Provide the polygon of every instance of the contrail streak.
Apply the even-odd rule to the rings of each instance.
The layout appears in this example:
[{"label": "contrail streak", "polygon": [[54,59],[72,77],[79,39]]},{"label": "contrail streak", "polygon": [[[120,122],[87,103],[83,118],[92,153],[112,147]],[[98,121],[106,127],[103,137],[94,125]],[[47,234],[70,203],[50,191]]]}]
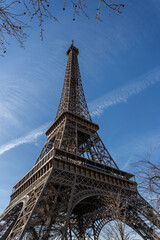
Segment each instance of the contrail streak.
[{"label": "contrail streak", "polygon": [[[138,94],[150,86],[155,84],[160,81],[160,67],[158,67],[149,72],[133,81],[122,87],[112,91],[102,97],[95,100],[89,103],[89,107],[91,114],[93,117],[98,115],[98,116],[102,114],[105,108],[107,108],[119,103],[126,102],[128,99],[130,97]],[[27,143],[35,142],[40,136],[44,134],[44,132],[47,128],[49,125],[49,123],[46,123],[39,128],[34,130],[30,132],[26,135],[22,137],[16,139],[0,147],[0,155],[20,145]]]},{"label": "contrail streak", "polygon": [[1,155],[6,152],[14,148],[26,143],[31,143],[36,141],[40,136],[44,134],[44,131],[48,128],[49,124],[50,123],[47,123],[38,128],[30,132],[26,135],[22,137],[15,139],[12,141],[8,143],[1,146],[0,149],[0,155]]},{"label": "contrail streak", "polygon": [[157,67],[151,71],[141,76],[125,85],[108,93],[105,95],[89,103],[89,108],[92,116],[98,116],[102,114],[104,110],[105,109],[112,106],[123,102],[127,102],[128,98],[130,97],[138,94],[150,86],[155,84],[160,81],[160,67]]}]

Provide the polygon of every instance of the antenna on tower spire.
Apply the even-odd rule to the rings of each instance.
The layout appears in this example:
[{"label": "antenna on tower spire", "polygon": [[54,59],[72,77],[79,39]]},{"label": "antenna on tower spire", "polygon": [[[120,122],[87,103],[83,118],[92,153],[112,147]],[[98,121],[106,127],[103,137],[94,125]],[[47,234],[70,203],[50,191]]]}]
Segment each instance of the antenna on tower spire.
[{"label": "antenna on tower spire", "polygon": [[74,40],[72,40],[72,45],[74,45]]}]

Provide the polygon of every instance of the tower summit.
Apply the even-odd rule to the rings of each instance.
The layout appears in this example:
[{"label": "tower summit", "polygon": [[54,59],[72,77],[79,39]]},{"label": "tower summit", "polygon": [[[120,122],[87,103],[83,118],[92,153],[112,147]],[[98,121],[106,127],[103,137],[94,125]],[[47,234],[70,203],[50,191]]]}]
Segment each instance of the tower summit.
[{"label": "tower summit", "polygon": [[90,121],[91,121],[91,118],[88,109],[84,94],[81,78],[78,61],[78,57],[79,51],[74,45],[74,44],[73,40],[72,43],[70,47],[68,48],[67,53],[68,58],[63,87],[60,101],[56,117],[57,118],[65,111],[69,111],[73,113]]},{"label": "tower summit", "polygon": [[[33,168],[14,186],[9,205],[0,216],[0,239],[3,240],[57,240],[88,239],[88,232],[90,232],[91,239],[98,240],[103,227],[107,222],[116,219],[111,210],[115,204],[115,199],[119,196],[120,201],[118,206],[119,212],[118,218],[137,232],[143,239],[151,240],[160,239],[150,226],[149,221],[156,227],[160,228],[159,214],[139,195],[136,182],[132,179],[134,175],[120,170],[114,161],[97,133],[99,126],[92,122],[88,109],[83,90],[78,61],[78,51],[73,42],[67,51],[68,58],[63,87],[59,105],[55,120],[46,132],[47,140]],[[125,211],[121,208],[125,205]]]}]

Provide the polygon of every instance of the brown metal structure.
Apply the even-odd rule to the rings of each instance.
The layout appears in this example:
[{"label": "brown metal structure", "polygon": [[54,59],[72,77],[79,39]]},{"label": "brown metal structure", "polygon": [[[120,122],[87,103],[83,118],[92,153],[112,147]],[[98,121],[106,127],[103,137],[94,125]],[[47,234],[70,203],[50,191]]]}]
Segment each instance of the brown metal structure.
[{"label": "brown metal structure", "polygon": [[[78,50],[73,43],[67,51],[68,58],[63,88],[59,105],[55,120],[46,132],[47,140],[33,168],[14,186],[10,204],[0,216],[0,239],[6,240],[31,239],[38,240],[65,239],[89,239],[89,231],[90,233],[90,239],[98,240],[102,229],[107,222],[111,221],[113,217],[110,211],[110,205],[118,194],[122,197],[120,205],[126,204],[127,217],[124,222],[135,230],[142,238],[151,240],[160,239],[155,232],[153,226],[160,228],[160,222],[158,213],[141,197],[137,190],[137,183],[132,179],[134,175],[120,170],[105,147],[97,132],[99,128],[97,124],[93,123],[90,116],[84,94],[81,79],[78,61]],[[149,222],[153,223],[151,229]],[[121,215],[123,218],[123,210]]]}]

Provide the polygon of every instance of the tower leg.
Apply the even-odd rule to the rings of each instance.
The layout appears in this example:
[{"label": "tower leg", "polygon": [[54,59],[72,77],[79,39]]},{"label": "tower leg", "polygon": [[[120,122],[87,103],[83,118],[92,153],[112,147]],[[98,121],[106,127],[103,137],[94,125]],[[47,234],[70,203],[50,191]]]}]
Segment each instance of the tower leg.
[{"label": "tower leg", "polygon": [[67,230],[69,223],[70,216],[71,212],[72,203],[75,189],[76,179],[76,175],[74,178],[73,186],[71,192],[69,201],[68,206],[67,213],[66,217],[65,224],[62,237],[62,240],[66,240],[65,239],[67,240]]},{"label": "tower leg", "polygon": [[[18,217],[14,223],[12,228],[9,234],[8,234],[9,230],[9,228],[8,228],[6,233],[1,236],[3,237],[2,240],[5,236],[5,235],[9,235],[4,239],[8,240],[12,240],[17,239],[21,240],[22,239],[26,228],[30,218],[39,200],[45,186],[50,172],[48,172],[43,178],[43,179],[35,188],[33,187],[32,191],[28,193],[29,200],[28,201],[23,207]],[[22,202],[21,198],[17,204],[18,205]],[[8,217],[9,215],[9,213],[6,214],[8,215],[4,216],[4,219]]]}]

